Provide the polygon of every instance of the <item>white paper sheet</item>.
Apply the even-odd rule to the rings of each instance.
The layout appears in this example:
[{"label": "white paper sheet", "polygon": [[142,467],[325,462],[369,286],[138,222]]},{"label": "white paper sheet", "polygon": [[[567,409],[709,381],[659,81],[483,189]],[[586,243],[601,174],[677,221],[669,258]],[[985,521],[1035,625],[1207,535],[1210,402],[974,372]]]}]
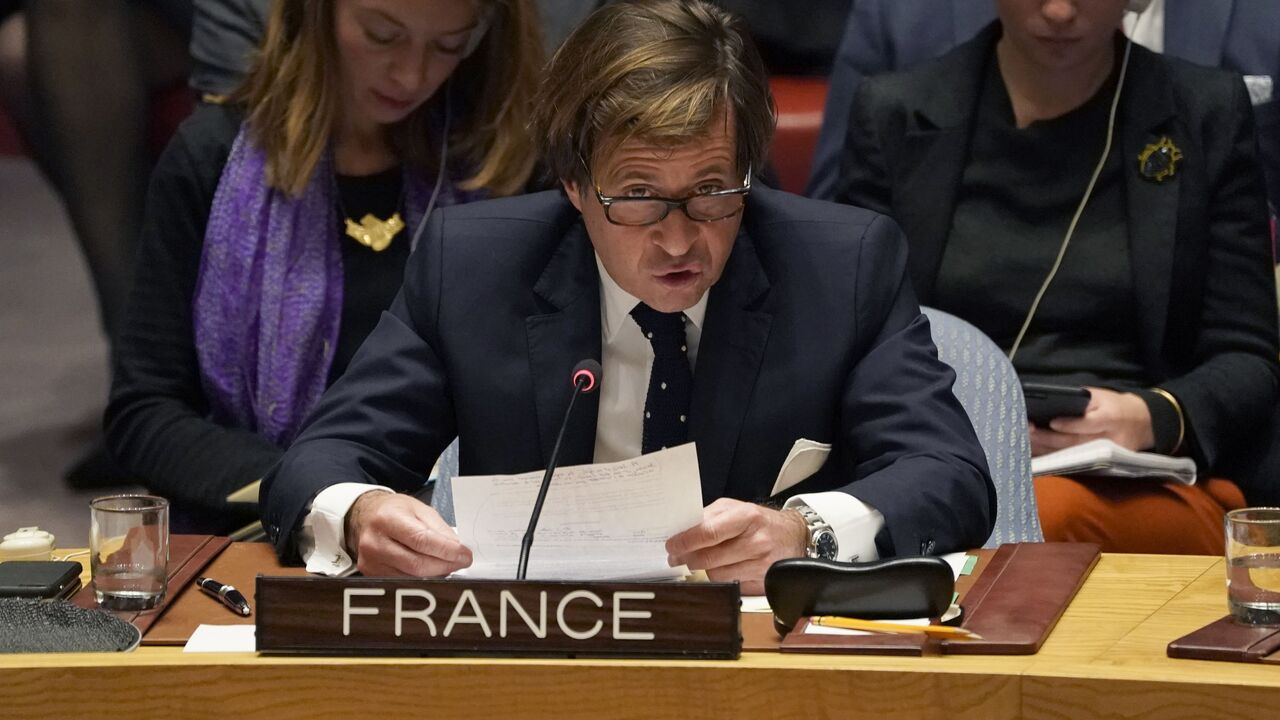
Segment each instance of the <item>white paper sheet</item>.
[{"label": "white paper sheet", "polygon": [[222,625],[200,624],[184,647],[183,652],[189,653],[256,652],[255,635],[256,625]]},{"label": "white paper sheet", "polygon": [[[530,556],[527,578],[578,580],[617,579],[674,579],[686,576],[686,567],[671,568],[667,565],[666,539],[699,523],[702,517],[701,484],[694,444],[688,444],[617,463],[558,468],[550,484]],[[460,540],[473,551],[473,566],[458,574],[470,578],[514,579],[522,540],[543,474],[539,471],[519,475],[457,477],[453,482],[455,516]]]}]

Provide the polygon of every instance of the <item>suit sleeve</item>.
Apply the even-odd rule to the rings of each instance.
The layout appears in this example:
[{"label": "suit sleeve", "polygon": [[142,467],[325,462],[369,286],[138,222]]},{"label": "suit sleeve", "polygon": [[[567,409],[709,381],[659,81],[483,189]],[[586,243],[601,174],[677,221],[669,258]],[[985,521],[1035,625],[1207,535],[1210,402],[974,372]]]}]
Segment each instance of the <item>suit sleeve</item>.
[{"label": "suit sleeve", "polygon": [[882,216],[869,226],[862,240],[856,275],[855,310],[861,357],[846,380],[842,406],[843,441],[854,462],[855,481],[842,489],[881,512],[886,524],[876,541],[880,555],[940,554],[984,545],[994,526],[996,498],[985,457],[967,414],[953,393],[954,370],[939,360],[926,319],[920,312],[906,273],[907,246],[901,231],[891,220]]},{"label": "suit sleeve", "polygon": [[1220,114],[1227,126],[1221,135],[1225,160],[1210,179],[1209,224],[1203,298],[1193,350],[1194,370],[1160,384],[1182,404],[1198,462],[1215,469],[1237,445],[1236,436],[1253,436],[1251,429],[1264,425],[1274,408],[1280,386],[1280,366],[1277,362],[1277,307],[1263,177],[1257,161],[1257,141],[1247,92],[1238,77],[1234,82],[1229,110]]},{"label": "suit sleeve", "polygon": [[313,498],[327,487],[340,483],[373,483],[404,493],[422,488],[436,459],[456,434],[456,424],[444,364],[434,348],[440,346],[436,331],[439,314],[444,212],[433,213],[425,236],[409,262],[401,292],[354,357],[346,372],[324,393],[302,433],[262,484],[261,497],[264,527],[283,562],[297,562],[296,533]]},{"label": "suit sleeve", "polygon": [[816,147],[811,175],[806,192],[809,197],[827,200],[835,199],[842,177],[842,157],[845,150],[846,137],[856,92],[865,77],[892,70],[891,53],[886,45],[890,34],[884,30],[880,2],[855,3],[846,23],[844,34],[837,52],[830,77],[822,125]]}]

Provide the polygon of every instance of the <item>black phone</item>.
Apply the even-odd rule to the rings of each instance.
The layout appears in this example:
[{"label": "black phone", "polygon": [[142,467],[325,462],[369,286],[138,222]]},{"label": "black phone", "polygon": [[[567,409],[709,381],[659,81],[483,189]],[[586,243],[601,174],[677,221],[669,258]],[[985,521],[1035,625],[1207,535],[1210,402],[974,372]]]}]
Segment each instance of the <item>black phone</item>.
[{"label": "black phone", "polygon": [[68,597],[81,587],[80,576],[83,570],[82,565],[74,561],[0,561],[0,598],[61,599]]},{"label": "black phone", "polygon": [[1058,417],[1079,417],[1084,415],[1091,399],[1091,392],[1085,387],[1024,382],[1022,387],[1026,405],[1028,419],[1037,426],[1047,427],[1052,419]]}]

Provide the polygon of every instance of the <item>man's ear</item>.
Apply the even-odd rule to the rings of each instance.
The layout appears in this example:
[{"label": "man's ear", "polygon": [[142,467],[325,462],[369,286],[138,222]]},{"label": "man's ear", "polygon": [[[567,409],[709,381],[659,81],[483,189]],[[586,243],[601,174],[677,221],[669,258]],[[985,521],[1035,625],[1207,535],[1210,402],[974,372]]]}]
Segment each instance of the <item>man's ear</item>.
[{"label": "man's ear", "polygon": [[569,179],[562,179],[561,182],[565,192],[569,200],[580,213],[582,212],[582,198],[580,185],[576,181]]}]

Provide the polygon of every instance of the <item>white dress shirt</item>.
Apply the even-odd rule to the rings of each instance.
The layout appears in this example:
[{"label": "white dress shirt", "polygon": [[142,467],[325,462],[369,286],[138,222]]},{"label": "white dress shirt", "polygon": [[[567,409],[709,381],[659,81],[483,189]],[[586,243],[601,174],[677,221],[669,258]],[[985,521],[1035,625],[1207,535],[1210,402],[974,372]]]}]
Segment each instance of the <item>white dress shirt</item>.
[{"label": "white dress shirt", "polygon": [[[640,301],[621,288],[608,273],[597,255],[596,259],[601,283],[602,371],[594,457],[598,464],[638,457],[642,449],[643,413],[654,356],[651,344],[629,313]],[[341,483],[326,488],[314,499],[298,536],[299,550],[309,572],[343,577],[355,571],[354,563],[345,549],[345,516],[358,497],[369,491],[391,491],[383,487],[360,483]],[[881,512],[842,491],[800,494],[787,501],[785,508],[805,503],[833,528],[839,550],[837,559],[867,561],[878,559],[874,539],[885,523]],[[691,369],[696,368],[696,359],[706,313],[707,293],[693,306],[686,310],[686,347]]]}]

